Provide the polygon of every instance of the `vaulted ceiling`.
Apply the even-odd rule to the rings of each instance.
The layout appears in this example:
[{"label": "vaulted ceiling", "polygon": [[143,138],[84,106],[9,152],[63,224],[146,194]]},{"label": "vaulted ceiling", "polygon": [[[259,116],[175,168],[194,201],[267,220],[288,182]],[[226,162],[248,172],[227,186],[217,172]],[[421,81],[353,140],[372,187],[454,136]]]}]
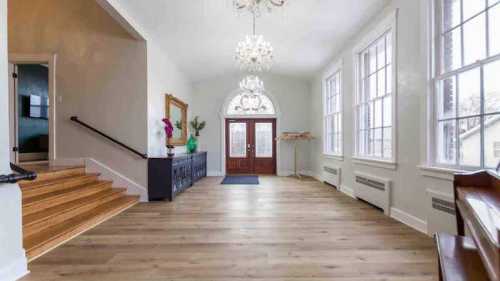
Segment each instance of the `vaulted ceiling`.
[{"label": "vaulted ceiling", "polygon": [[[158,39],[160,46],[166,50],[172,59],[191,80],[197,81],[220,75],[236,72],[238,68],[234,61],[234,51],[238,42],[251,32],[251,15],[239,14],[233,9],[231,0],[120,0],[120,4],[149,35]],[[273,73],[309,78],[322,68],[359,29],[386,6],[389,0],[290,0],[285,8],[264,14],[257,20],[257,33],[264,35],[266,39],[272,43],[275,51],[275,64],[272,70]]]}]

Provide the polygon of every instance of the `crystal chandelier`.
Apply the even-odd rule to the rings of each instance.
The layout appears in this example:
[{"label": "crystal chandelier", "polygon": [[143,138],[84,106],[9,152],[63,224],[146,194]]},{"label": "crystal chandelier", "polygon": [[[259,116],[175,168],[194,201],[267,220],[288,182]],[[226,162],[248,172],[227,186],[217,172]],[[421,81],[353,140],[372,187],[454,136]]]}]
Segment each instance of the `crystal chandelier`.
[{"label": "crystal chandelier", "polygon": [[253,14],[257,16],[261,16],[261,5],[263,5],[268,9],[266,10],[271,11],[273,7],[280,7],[284,6],[287,1],[288,0],[233,0],[233,3],[235,7],[238,11],[241,11],[246,10]]},{"label": "crystal chandelier", "polygon": [[260,77],[253,75],[249,75],[242,80],[239,85],[241,90],[246,93],[249,93],[253,95],[257,95],[263,93],[265,90],[263,81],[258,78]]},{"label": "crystal chandelier", "polygon": [[244,41],[239,42],[236,50],[236,54],[235,58],[241,69],[252,73],[259,72],[270,69],[273,63],[273,48],[269,42],[265,41],[263,35],[256,35],[255,20],[255,13],[253,16],[253,35],[247,35]]}]

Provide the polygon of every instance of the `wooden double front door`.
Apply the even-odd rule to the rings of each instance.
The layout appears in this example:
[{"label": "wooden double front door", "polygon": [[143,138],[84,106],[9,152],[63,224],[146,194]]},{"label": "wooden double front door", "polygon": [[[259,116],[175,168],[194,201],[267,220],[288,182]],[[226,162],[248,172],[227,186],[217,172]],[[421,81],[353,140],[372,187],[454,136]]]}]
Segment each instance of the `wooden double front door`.
[{"label": "wooden double front door", "polygon": [[226,170],[228,174],[276,174],[276,119],[226,119]]}]

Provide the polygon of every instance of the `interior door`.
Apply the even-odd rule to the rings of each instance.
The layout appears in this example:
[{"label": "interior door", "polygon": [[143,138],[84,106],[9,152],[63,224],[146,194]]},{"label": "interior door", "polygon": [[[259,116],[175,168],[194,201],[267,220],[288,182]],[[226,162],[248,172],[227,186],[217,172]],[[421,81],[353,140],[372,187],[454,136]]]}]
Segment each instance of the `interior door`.
[{"label": "interior door", "polygon": [[276,174],[276,123],[274,119],[226,119],[226,170],[228,174]]}]

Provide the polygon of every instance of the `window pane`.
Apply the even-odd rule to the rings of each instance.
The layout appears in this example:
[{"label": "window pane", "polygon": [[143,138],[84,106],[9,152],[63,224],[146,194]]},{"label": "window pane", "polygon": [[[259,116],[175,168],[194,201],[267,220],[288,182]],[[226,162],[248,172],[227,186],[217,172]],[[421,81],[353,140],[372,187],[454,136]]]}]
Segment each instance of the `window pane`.
[{"label": "window pane", "polygon": [[459,84],[459,116],[462,117],[480,114],[481,110],[480,85],[480,72],[479,68],[477,68],[463,73],[458,76]]},{"label": "window pane", "polygon": [[369,78],[370,80],[370,85],[369,90],[367,94],[367,100],[370,100],[376,97],[377,85],[377,76],[378,75],[374,74]]},{"label": "window pane", "polygon": [[481,139],[480,118],[470,118],[466,119],[459,120],[460,148],[460,165],[479,167],[480,165],[480,153],[479,153],[481,145]]},{"label": "window pane", "polygon": [[490,56],[496,55],[500,53],[500,5],[498,5],[489,10],[489,32],[490,52]]},{"label": "window pane", "polygon": [[261,158],[273,158],[273,123],[255,123],[255,141],[256,157]]},{"label": "window pane", "polygon": [[385,69],[381,69],[377,74],[378,76],[377,81],[378,85],[377,96],[384,96],[386,93],[386,89],[385,85],[386,81],[385,76]]},{"label": "window pane", "polygon": [[392,54],[393,50],[392,45],[392,33],[388,33],[386,36],[386,46],[387,64],[391,64],[392,62]]},{"label": "window pane", "polygon": [[500,73],[500,61],[496,61],[485,66],[484,69],[484,76],[485,102],[484,107],[485,113],[489,113],[500,112],[500,81],[499,77]]},{"label": "window pane", "polygon": [[489,6],[493,6],[495,4],[500,2],[500,0],[490,0],[488,1],[489,5]]},{"label": "window pane", "polygon": [[386,76],[386,80],[387,80],[386,84],[387,90],[386,88],[387,94],[392,94],[393,83],[393,79],[392,65],[389,65],[386,70],[387,75]]},{"label": "window pane", "polygon": [[461,7],[460,0],[443,0],[443,22],[444,30],[442,31],[446,31],[458,25],[461,21]]},{"label": "window pane", "polygon": [[374,46],[369,49],[370,64],[369,73],[371,74],[375,72],[376,70],[377,65],[376,64],[376,47]]},{"label": "window pane", "polygon": [[496,115],[488,117],[486,122],[484,131],[485,137],[484,143],[485,161],[485,166],[488,168],[496,168],[496,167],[500,161],[500,115]]},{"label": "window pane", "polygon": [[374,127],[378,128],[382,127],[382,119],[383,115],[382,108],[382,99],[379,99],[375,101],[375,116]]},{"label": "window pane", "polygon": [[437,162],[445,164],[455,164],[456,154],[456,137],[455,121],[454,120],[450,121],[446,121],[438,122],[437,143]]},{"label": "window pane", "polygon": [[373,155],[377,157],[382,157],[382,129],[376,129],[372,131],[374,132],[373,139]]},{"label": "window pane", "polygon": [[364,155],[365,155],[368,153],[366,148],[367,146],[367,131],[363,130],[361,130],[360,132],[359,130],[358,147],[358,153]]},{"label": "window pane", "polygon": [[484,0],[463,0],[463,5],[464,21],[481,12],[485,10],[486,6],[486,1]]},{"label": "window pane", "polygon": [[367,124],[368,127],[366,128],[374,128],[375,126],[375,109],[374,104],[372,101],[369,105],[369,108]]},{"label": "window pane", "polygon": [[235,158],[245,158],[247,155],[246,150],[247,152],[247,136],[246,131],[247,123],[230,123],[229,128],[229,133],[230,141],[229,139],[230,147],[230,157]]},{"label": "window pane", "polygon": [[481,14],[480,16],[476,17],[468,22],[464,24],[463,28],[464,32],[464,64],[467,65],[475,62],[486,57],[486,29],[485,14]]},{"label": "window pane", "polygon": [[380,69],[384,67],[386,63],[385,58],[385,38],[383,38],[378,42],[377,47],[377,69]]},{"label": "window pane", "polygon": [[383,156],[385,159],[389,159],[392,158],[392,128],[388,127],[390,128],[384,128],[383,131],[384,136],[383,137]]},{"label": "window pane", "polygon": [[443,43],[443,48],[442,52],[443,58],[443,71],[447,72],[458,68],[462,66],[461,59],[461,28],[457,28],[447,33],[442,37]]},{"label": "window pane", "polygon": [[438,98],[438,119],[453,118],[456,116],[456,80],[454,76],[444,80],[440,82],[441,89]]},{"label": "window pane", "polygon": [[250,95],[246,93],[242,93],[233,98],[229,104],[227,112],[228,115],[271,115],[275,114],[275,109],[273,104],[269,97],[263,94],[254,95]]},{"label": "window pane", "polygon": [[384,127],[388,127],[392,126],[392,97],[388,96],[390,97],[385,97],[383,103],[384,103],[383,108],[384,106],[383,113],[383,125]]}]

